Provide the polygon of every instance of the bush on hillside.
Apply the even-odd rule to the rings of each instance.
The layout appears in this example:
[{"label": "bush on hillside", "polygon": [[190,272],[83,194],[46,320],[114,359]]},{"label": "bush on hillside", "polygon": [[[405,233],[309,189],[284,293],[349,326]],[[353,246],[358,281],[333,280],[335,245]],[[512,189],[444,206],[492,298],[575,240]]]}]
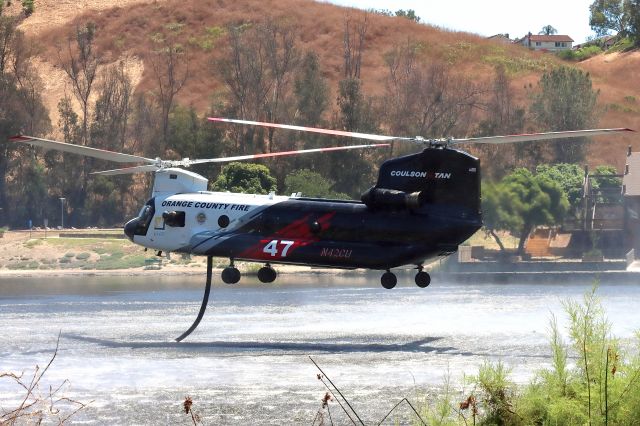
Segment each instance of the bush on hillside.
[{"label": "bush on hillside", "polygon": [[566,50],[558,52],[557,56],[564,60],[573,61],[582,61],[597,55],[603,52],[603,50],[601,47],[594,45],[589,45],[576,50]]},{"label": "bush on hillside", "polygon": [[23,10],[25,14],[27,17],[33,14],[35,10],[35,7],[34,0],[22,0],[22,4]]}]

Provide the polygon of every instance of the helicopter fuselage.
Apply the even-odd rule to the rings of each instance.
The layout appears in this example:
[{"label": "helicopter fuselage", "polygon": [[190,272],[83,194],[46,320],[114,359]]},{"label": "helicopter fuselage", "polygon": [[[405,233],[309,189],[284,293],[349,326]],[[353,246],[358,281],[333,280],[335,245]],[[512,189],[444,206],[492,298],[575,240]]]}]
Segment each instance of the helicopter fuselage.
[{"label": "helicopter fuselage", "polygon": [[[124,229],[127,234],[135,243],[152,249],[260,262],[298,264],[339,268],[356,268],[387,269],[407,264],[421,264],[456,251],[458,246],[478,230],[481,225],[480,217],[464,217],[450,207],[428,206],[418,209],[379,210],[370,208],[362,202],[262,195],[255,195],[201,191],[153,198],[147,203],[148,209],[145,218],[145,210]],[[148,226],[140,226],[140,221],[147,220]]]}]

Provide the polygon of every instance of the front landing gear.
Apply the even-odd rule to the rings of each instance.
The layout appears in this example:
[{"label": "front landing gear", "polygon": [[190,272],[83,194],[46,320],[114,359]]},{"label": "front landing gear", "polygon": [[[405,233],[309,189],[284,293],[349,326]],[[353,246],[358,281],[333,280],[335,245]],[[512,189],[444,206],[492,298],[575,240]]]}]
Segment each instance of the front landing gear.
[{"label": "front landing gear", "polygon": [[397,276],[388,270],[382,275],[381,280],[381,282],[382,286],[386,289],[391,289],[395,287],[397,283]]},{"label": "front landing gear", "polygon": [[268,264],[265,265],[265,266],[259,269],[258,274],[258,279],[263,283],[270,283],[274,281],[276,279],[277,275],[276,271]]},{"label": "front landing gear", "polygon": [[211,288],[212,276],[212,257],[208,255],[207,260],[206,285],[201,307],[196,319],[189,329],[177,338],[175,340],[178,342],[180,342],[192,333],[197,327],[202,319],[205,312],[209,297]]},{"label": "front landing gear", "polygon": [[227,284],[234,284],[238,283],[241,277],[241,273],[234,265],[233,259],[232,259],[229,267],[223,269],[221,276],[223,282]]}]

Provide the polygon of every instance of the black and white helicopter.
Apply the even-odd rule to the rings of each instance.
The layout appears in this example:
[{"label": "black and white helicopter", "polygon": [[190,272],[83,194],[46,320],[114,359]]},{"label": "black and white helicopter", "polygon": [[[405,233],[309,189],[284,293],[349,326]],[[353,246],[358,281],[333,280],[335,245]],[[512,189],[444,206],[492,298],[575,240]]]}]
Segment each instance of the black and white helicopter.
[{"label": "black and white helicopter", "polygon": [[[390,290],[398,281],[391,269],[406,265],[416,265],[415,283],[420,287],[427,287],[431,280],[423,265],[438,258],[450,255],[482,226],[479,159],[454,147],[461,144],[480,143],[497,144],[592,136],[632,131],[624,128],[599,129],[457,139],[430,139],[388,136],[223,118],[208,118],[212,121],[317,133],[375,141],[379,143],[206,159],[161,160],[81,146],[28,136],[15,136],[11,141],[122,163],[144,163],[140,165],[93,173],[97,175],[114,175],[154,171],[155,178],[151,197],[142,208],[138,216],[125,223],[124,232],[131,241],[144,247],[160,251],[207,256],[207,281],[202,306],[195,323],[177,341],[181,340],[197,327],[206,307],[211,283],[213,257],[230,258],[230,265],[221,272],[224,283],[235,284],[242,275],[234,265],[235,260],[265,263],[258,273],[260,282],[273,282],[277,275],[271,264],[292,264],[338,268],[363,268],[383,271],[381,285]],[[386,147],[390,141],[404,141],[424,146],[421,152],[387,160],[380,167],[377,182],[363,194],[360,202],[287,196],[217,192],[208,192],[208,179],[185,169],[194,164],[236,161],[317,152]]]}]

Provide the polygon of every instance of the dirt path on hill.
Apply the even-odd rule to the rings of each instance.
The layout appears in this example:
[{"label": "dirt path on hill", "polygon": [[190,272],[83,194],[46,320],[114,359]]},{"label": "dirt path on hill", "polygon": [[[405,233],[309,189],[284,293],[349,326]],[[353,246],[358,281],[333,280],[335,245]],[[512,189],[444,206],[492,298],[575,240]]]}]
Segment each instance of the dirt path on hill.
[{"label": "dirt path on hill", "polygon": [[[89,9],[98,10],[103,10],[115,7],[121,7],[133,4],[143,3],[152,4],[164,1],[162,0],[111,0],[107,1],[103,0],[39,0],[35,2],[35,10],[33,14],[22,22],[18,27],[30,35],[36,35],[50,28],[59,26],[71,20],[79,14]],[[21,1],[13,1],[10,7],[7,8],[7,14],[19,14],[21,7]]]}]

